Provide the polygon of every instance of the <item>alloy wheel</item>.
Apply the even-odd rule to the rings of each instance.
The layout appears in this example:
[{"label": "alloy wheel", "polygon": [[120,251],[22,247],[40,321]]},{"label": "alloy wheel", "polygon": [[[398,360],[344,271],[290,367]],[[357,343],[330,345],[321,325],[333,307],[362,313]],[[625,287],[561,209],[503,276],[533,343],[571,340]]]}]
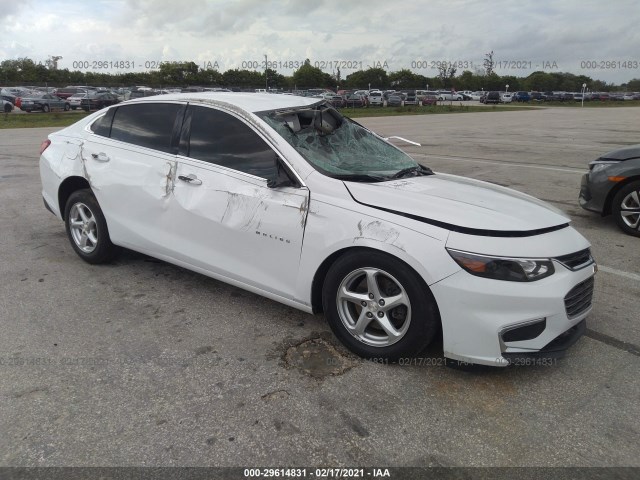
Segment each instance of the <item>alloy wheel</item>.
[{"label": "alloy wheel", "polygon": [[633,229],[640,229],[640,190],[634,190],[624,197],[620,205],[620,213],[622,221],[629,227]]},{"label": "alloy wheel", "polygon": [[398,280],[388,273],[380,269],[368,267],[355,270],[347,275],[339,286],[336,298],[339,316],[344,326],[351,335],[367,345],[378,347],[384,347],[392,345],[401,340],[408,330],[411,320],[411,306],[408,294]]},{"label": "alloy wheel", "polygon": [[78,202],[72,206],[69,213],[70,229],[71,235],[76,245],[85,253],[91,253],[96,249],[98,242],[98,237],[97,224],[94,215],[86,204]]}]

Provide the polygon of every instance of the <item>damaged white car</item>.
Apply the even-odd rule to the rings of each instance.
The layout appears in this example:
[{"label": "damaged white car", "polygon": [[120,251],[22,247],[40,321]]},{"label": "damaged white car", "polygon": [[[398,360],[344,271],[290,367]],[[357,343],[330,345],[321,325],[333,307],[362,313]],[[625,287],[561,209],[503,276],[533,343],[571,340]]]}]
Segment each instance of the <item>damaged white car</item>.
[{"label": "damaged white car", "polygon": [[357,355],[393,360],[417,354],[441,334],[445,358],[502,367],[518,359],[559,357],[585,331],[585,317],[590,313],[596,267],[587,241],[569,225],[568,217],[548,204],[507,188],[455,176],[433,173],[383,138],[343,116],[322,100],[283,95],[224,92],[164,95],[130,101],[104,109],[48,137],[41,146],[40,168],[45,206],[65,223],[70,243],[81,258],[90,263],[108,262],[122,246],[170,262],[311,313],[323,311],[335,335]]}]

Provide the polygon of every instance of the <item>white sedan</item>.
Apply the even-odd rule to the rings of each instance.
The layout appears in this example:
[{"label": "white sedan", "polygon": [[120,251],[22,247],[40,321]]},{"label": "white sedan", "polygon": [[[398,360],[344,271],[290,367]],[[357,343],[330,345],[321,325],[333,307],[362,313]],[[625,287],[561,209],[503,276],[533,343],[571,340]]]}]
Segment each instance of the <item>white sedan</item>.
[{"label": "white sedan", "polygon": [[500,94],[500,99],[502,103],[512,103],[513,99],[513,95],[512,93],[504,92]]},{"label": "white sedan", "polygon": [[74,110],[81,108],[82,99],[86,98],[90,95],[87,93],[76,93],[67,98],[67,102],[69,103],[71,109]]},{"label": "white sedan", "polygon": [[591,310],[595,266],[588,241],[570,226],[566,214],[532,197],[497,185],[430,171],[382,137],[343,116],[324,101],[312,98],[252,93],[192,93],[141,98],[103,109],[48,137],[41,146],[40,169],[45,206],[65,223],[67,235],[75,252],[88,263],[105,263],[123,246],[237,286],[310,313],[323,311],[335,335],[352,351],[363,357],[396,360],[417,354],[441,334],[445,358],[500,367],[520,359],[546,358],[560,355],[585,331],[585,318]]},{"label": "white sedan", "polygon": [[454,92],[442,91],[441,90],[438,94],[438,100],[441,101],[462,101],[464,98],[462,94]]}]

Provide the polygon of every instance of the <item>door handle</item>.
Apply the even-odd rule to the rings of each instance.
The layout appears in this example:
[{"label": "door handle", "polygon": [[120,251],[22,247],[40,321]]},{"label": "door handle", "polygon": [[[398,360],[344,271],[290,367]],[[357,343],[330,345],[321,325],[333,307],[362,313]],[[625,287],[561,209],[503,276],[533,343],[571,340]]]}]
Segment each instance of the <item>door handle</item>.
[{"label": "door handle", "polygon": [[103,162],[107,162],[111,159],[103,152],[99,152],[101,153],[93,153],[91,154],[92,158],[98,161]]},{"label": "door handle", "polygon": [[180,175],[179,174],[178,179],[187,183],[191,185],[200,185],[202,184],[202,180],[198,179],[196,175],[194,174],[190,174],[188,175]]}]

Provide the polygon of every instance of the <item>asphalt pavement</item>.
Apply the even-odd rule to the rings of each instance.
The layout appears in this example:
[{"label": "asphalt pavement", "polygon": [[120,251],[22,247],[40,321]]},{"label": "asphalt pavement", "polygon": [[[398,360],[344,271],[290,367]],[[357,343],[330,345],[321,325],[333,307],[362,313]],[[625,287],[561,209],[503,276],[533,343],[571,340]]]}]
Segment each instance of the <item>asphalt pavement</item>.
[{"label": "asphalt pavement", "polygon": [[423,359],[406,364],[383,365],[354,358],[335,340],[321,315],[309,315],[231,286],[133,252],[126,252],[110,265],[90,266],[76,256],[65,237],[64,224],[43,208],[38,168],[38,146],[52,129],[0,130],[0,466],[640,466],[638,443],[640,436],[640,331],[638,309],[640,294],[640,239],[624,235],[611,220],[582,210],[577,203],[580,179],[589,161],[609,150],[639,142],[640,108],[552,108],[523,111],[371,118],[358,120],[383,135],[397,135],[422,143],[422,147],[401,146],[435,171],[459,174],[508,186],[546,200],[570,214],[574,226],[591,241],[600,268],[596,280],[595,303],[586,334],[556,365],[495,369],[467,372],[446,367],[436,344]]}]

